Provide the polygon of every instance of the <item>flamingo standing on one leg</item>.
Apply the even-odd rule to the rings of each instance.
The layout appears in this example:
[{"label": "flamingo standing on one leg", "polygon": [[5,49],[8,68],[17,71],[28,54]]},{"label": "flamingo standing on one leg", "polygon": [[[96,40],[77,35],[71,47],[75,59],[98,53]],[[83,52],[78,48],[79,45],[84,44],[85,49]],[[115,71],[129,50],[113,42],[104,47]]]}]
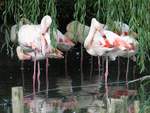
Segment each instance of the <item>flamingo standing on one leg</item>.
[{"label": "flamingo standing on one leg", "polygon": [[[68,31],[64,34],[67,36],[71,39],[75,41],[76,42],[77,41],[81,43],[82,44],[83,44],[89,32],[90,28],[89,26],[81,24],[81,23],[77,21],[73,21],[68,24],[66,30]],[[90,81],[92,77],[93,67],[93,56],[91,56],[91,64],[90,77]],[[99,76],[100,74],[100,57],[98,57],[98,64]],[[82,33],[83,29],[84,29],[84,33]],[[76,24],[77,25],[77,29],[76,26]],[[100,81],[100,76],[99,79]],[[103,25],[102,23],[101,25]],[[76,31],[75,29],[76,28]],[[75,32],[77,33],[74,33]]]},{"label": "flamingo standing on one leg", "polygon": [[56,31],[53,31],[53,33],[57,43],[57,48],[61,50],[61,51],[65,51],[66,52],[65,57],[65,76],[68,77],[67,62],[68,51],[75,45],[73,42],[72,40],[71,42],[71,39],[64,35],[57,29]]},{"label": "flamingo standing on one leg", "polygon": [[[127,65],[126,78],[126,85],[128,88],[127,82],[128,76],[127,78],[128,74],[129,62],[129,57],[133,56],[135,58],[134,56],[137,51],[138,46],[137,48],[138,43],[135,39],[136,36],[137,38],[137,34],[134,32],[130,32],[130,29],[128,25],[124,23],[116,21],[114,22],[116,27],[118,30],[117,34],[118,33],[121,37],[123,41],[124,40],[127,44],[128,42],[128,48],[127,46],[128,50],[126,51],[116,51],[118,52],[114,54],[118,54],[116,55],[120,56],[128,57]],[[119,71],[121,70],[118,70],[118,75],[117,80],[119,80]],[[118,60],[118,68],[120,68],[119,65],[119,57]],[[106,24],[105,29],[108,29],[108,27]]]},{"label": "flamingo standing on one leg", "polygon": [[[34,66],[33,81],[33,91],[35,95],[35,87],[36,71],[36,63],[37,57],[36,57],[37,55],[44,56],[45,56],[52,51],[51,43],[50,41],[50,37],[48,31],[48,30],[50,26],[52,21],[50,16],[47,15],[42,18],[41,23],[40,25],[24,25],[19,29],[18,36],[18,42],[20,46],[22,49],[27,51],[31,53],[29,54],[33,54],[35,55],[30,55],[24,54],[21,56],[25,59],[31,59],[31,57],[35,56],[35,57],[34,60],[34,64],[35,68]],[[46,79],[48,79],[48,73],[46,73]],[[44,57],[46,58],[46,61],[48,61],[48,57]],[[46,84],[48,84],[48,80],[46,80]],[[39,72],[38,70],[38,74],[39,76]],[[18,47],[17,50],[19,50]],[[48,65],[47,63],[46,65]],[[47,67],[46,69],[48,69]],[[46,72],[48,72],[47,70]],[[19,54],[18,55],[19,57]]]},{"label": "flamingo standing on one leg", "polygon": [[108,71],[108,57],[109,57],[114,60],[118,56],[115,54],[113,54],[119,51],[123,51],[127,50],[128,43],[127,43],[123,40],[122,40],[120,36],[110,31],[103,29],[103,25],[98,22],[94,17],[91,22],[90,30],[88,35],[86,39],[85,38],[84,46],[89,54],[95,56],[106,56],[106,63],[105,80],[105,85],[106,97],[108,101],[108,87],[107,83]]},{"label": "flamingo standing on one leg", "polygon": [[[73,40],[73,41],[78,42],[81,44],[81,54],[80,61],[81,75],[81,85],[83,82],[84,77],[83,74],[83,47],[84,41],[87,36],[89,31],[89,27],[85,25],[80,23],[81,22],[75,21],[73,21],[69,23],[66,28],[67,32],[64,34],[67,36]],[[92,59],[91,68],[91,72],[90,72],[92,75],[92,70],[93,58],[90,59]]]},{"label": "flamingo standing on one leg", "polygon": [[133,36],[131,35],[121,35],[122,39],[130,44],[130,48],[127,50],[126,54],[123,55],[123,57],[127,57],[128,58],[127,62],[127,66],[126,77],[126,86],[128,90],[128,78],[129,64],[129,57],[133,57],[134,61],[135,59],[135,54],[137,53],[138,47],[138,43],[136,39],[134,38],[134,34]]},{"label": "flamingo standing on one leg", "polygon": [[[85,38],[87,37],[89,30],[90,29],[89,26],[84,25],[77,21],[73,21],[69,23],[66,28],[67,32],[66,31],[65,35],[75,42],[77,43],[78,41],[81,45],[81,58],[80,62],[81,72],[81,84],[83,81],[83,71],[82,73],[83,68],[82,70],[83,66],[82,67],[83,63],[82,65],[83,61],[83,50],[82,46],[84,43]],[[91,79],[93,71],[93,56],[91,56],[91,66],[90,75],[90,79]]]}]

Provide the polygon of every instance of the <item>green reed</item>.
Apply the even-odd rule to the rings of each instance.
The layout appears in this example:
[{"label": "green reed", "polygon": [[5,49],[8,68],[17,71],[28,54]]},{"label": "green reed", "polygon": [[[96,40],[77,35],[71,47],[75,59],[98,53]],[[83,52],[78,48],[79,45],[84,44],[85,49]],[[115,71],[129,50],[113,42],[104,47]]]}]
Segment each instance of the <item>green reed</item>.
[{"label": "green reed", "polygon": [[[97,17],[100,22],[109,26],[110,30],[117,31],[116,27],[115,29],[114,21],[120,21],[125,23],[129,25],[131,29],[131,31],[133,31],[137,32],[138,36],[139,48],[137,55],[137,63],[139,67],[141,72],[145,71],[147,62],[150,62],[150,37],[150,4],[150,0],[75,0],[74,9],[74,19],[79,21],[83,24],[87,23],[90,24],[90,22],[91,18],[96,17]],[[2,49],[6,48],[7,54],[11,54],[13,52],[11,52],[13,48],[12,44],[10,41],[10,29],[11,25],[19,22],[21,18],[25,18],[29,19],[32,23],[39,23],[39,22],[43,16],[47,14],[51,15],[53,20],[52,25],[51,24],[52,29],[56,30],[57,26],[56,16],[57,16],[56,6],[57,4],[57,0],[5,0],[4,3],[4,9],[2,17],[3,17],[3,22],[2,29],[5,35],[5,40],[1,48]],[[53,37],[53,35],[52,34],[51,38],[53,45],[56,46],[56,42]],[[74,39],[77,40],[77,37]],[[65,3],[64,6],[65,8]]]},{"label": "green reed", "polygon": [[[75,5],[74,6],[75,10],[74,15],[75,20],[80,22],[84,25],[85,25],[85,21],[86,11],[86,0],[75,0]],[[83,69],[83,46],[81,43],[81,53],[80,60],[80,64],[81,74],[80,72],[81,76],[81,85],[82,85],[84,80]],[[83,27],[83,31],[81,31],[82,35],[81,33],[83,39],[85,36],[84,37],[85,33],[84,34],[85,30],[84,32],[85,28],[86,27]],[[75,35],[78,27],[78,26],[79,25],[75,25]],[[78,40],[76,39],[78,38],[76,34],[75,40]]]}]

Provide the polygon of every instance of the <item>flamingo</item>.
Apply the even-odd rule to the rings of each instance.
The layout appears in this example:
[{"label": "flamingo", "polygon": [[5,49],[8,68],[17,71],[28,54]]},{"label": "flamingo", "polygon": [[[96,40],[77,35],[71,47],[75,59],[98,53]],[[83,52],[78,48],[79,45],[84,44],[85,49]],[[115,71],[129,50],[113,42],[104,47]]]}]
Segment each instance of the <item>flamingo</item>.
[{"label": "flamingo", "polygon": [[31,23],[28,19],[24,18],[21,18],[19,22],[19,24],[16,24],[11,27],[10,38],[11,42],[16,43],[18,43],[18,36],[17,38],[18,31],[21,26],[26,25],[26,24],[31,25]]},{"label": "flamingo", "polygon": [[[138,48],[138,42],[135,38],[137,37],[137,34],[134,32],[132,31],[131,33],[129,26],[127,24],[120,22],[115,22],[115,23],[119,29],[120,31],[120,33],[119,33],[122,39],[123,40],[128,43],[130,48],[127,49],[127,51],[123,51],[120,55],[119,53],[118,56],[125,57],[127,57],[128,58],[127,63],[126,79],[126,85],[128,90],[128,83],[127,85],[128,77],[129,62],[129,57],[133,57],[134,62],[136,58],[135,57],[136,52],[137,54]],[[119,80],[119,77],[118,78]]]},{"label": "flamingo", "polygon": [[65,57],[65,76],[68,77],[67,65],[67,61],[68,51],[75,45],[72,40],[65,35],[63,34],[57,29],[56,31],[54,30],[53,29],[53,33],[57,43],[57,48],[61,50],[62,51],[66,52]]},{"label": "flamingo", "polygon": [[[34,60],[34,65],[33,82],[33,92],[35,96],[35,88],[36,70],[36,60],[45,59],[46,59],[46,87],[48,91],[48,58],[54,55],[55,57],[55,54],[52,54],[54,49],[51,44],[50,36],[48,32],[48,30],[50,26],[52,21],[50,16],[47,15],[43,17],[40,24],[38,25],[24,25],[19,29],[18,36],[18,41],[19,45],[16,50],[17,50],[17,54],[19,59],[22,60],[30,60],[30,59]],[[60,57],[62,57],[62,53],[60,51],[56,50],[56,54]],[[39,72],[40,65],[38,61],[38,81],[39,83],[40,70]],[[38,90],[39,92],[39,87]]]},{"label": "flamingo", "polygon": [[[69,23],[66,28],[67,32],[64,34],[72,40],[76,42],[78,42],[82,44],[84,44],[85,39],[87,36],[89,32],[90,28],[89,26],[79,23],[81,22],[75,21],[73,21]],[[91,56],[91,62],[90,77],[90,81],[92,77],[93,67],[93,56]],[[99,68],[100,66],[100,57],[98,57],[98,62]],[[99,77],[100,75],[100,68],[99,69]],[[84,29],[84,33],[83,31]]]},{"label": "flamingo", "polygon": [[72,39],[68,38],[65,34],[64,36],[57,28],[56,32],[52,31],[54,32],[54,36],[56,40],[57,44],[57,48],[61,50],[62,51],[68,51],[76,44],[72,43],[74,42],[70,40]]},{"label": "flamingo", "polygon": [[[89,27],[89,26],[79,23],[81,22],[75,21],[73,21],[69,23],[66,28],[67,32],[64,34],[67,36],[72,40],[76,42],[78,41],[79,43],[83,44],[85,39],[87,36],[90,28]],[[77,29],[76,27],[77,24]],[[83,31],[84,29],[84,33]],[[75,32],[77,33],[74,33]]]},{"label": "flamingo", "polygon": [[[118,35],[120,35],[122,40],[128,44],[127,48],[128,49],[124,51],[120,50],[113,52],[112,58],[113,57],[115,60],[116,56],[122,57],[126,57],[128,58],[127,62],[126,73],[126,83],[127,93],[128,91],[128,82],[127,84],[128,80],[128,76],[129,64],[129,57],[133,57],[134,62],[136,58],[135,55],[137,53],[138,47],[138,43],[136,39],[134,39],[138,36],[137,35],[135,32],[131,31],[130,32],[130,27],[126,24],[121,22],[115,21],[114,23],[118,31],[118,33],[117,31]],[[119,81],[120,72],[120,68],[119,63],[120,63],[119,61],[119,57],[118,59],[118,75],[117,80]],[[108,29],[108,27],[106,24],[105,29]]]},{"label": "flamingo", "polygon": [[74,46],[76,45],[72,42],[74,41],[70,41],[72,40],[70,39],[66,36],[62,34],[59,30],[57,30],[57,34],[56,38],[57,42],[57,46],[61,51],[65,51],[66,52],[65,55],[65,76],[68,77],[68,72],[67,65],[67,61],[68,51]]},{"label": "flamingo", "polygon": [[105,80],[105,92],[107,93],[105,93],[107,100],[108,104],[107,102],[108,106],[110,102],[108,100],[108,87],[107,83],[108,71],[108,57],[113,58],[117,57],[115,56],[113,56],[116,51],[124,51],[128,49],[129,44],[127,43],[123,40],[122,40],[120,36],[110,31],[103,29],[104,25],[99,23],[94,17],[91,22],[90,30],[88,35],[85,40],[84,44],[84,48],[85,47],[87,52],[91,55],[96,56],[106,56],[106,63]]},{"label": "flamingo", "polygon": [[[81,45],[81,54],[80,61],[81,75],[81,85],[83,82],[83,78],[84,80],[83,73],[83,46],[82,46],[84,43],[84,41],[86,37],[87,36],[89,31],[89,27],[80,23],[81,22],[75,21],[73,21],[69,23],[66,28],[67,32],[64,34],[76,43],[79,42]],[[91,71],[92,69],[92,62],[91,64]]]}]

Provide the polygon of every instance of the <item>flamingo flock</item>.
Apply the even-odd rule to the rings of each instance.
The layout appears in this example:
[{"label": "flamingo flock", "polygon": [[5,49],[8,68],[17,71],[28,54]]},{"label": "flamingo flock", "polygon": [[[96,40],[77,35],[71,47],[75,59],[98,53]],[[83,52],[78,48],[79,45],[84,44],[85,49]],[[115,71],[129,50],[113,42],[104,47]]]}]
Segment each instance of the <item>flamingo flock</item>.
[{"label": "flamingo flock", "polygon": [[[74,38],[73,32],[71,26],[71,22],[67,27],[67,31],[64,36],[58,29],[56,31],[52,31],[50,30],[50,26],[52,22],[52,20],[50,16],[46,15],[42,19],[40,24],[36,25],[30,24],[24,25],[19,29],[18,34],[18,44],[19,44],[16,49],[19,60],[30,60],[34,61],[33,85],[33,91],[35,95],[35,83],[36,77],[37,75],[38,83],[38,91],[40,91],[40,60],[46,59],[46,78],[47,90],[48,88],[48,59],[51,58],[63,58],[63,52],[60,51],[68,51],[75,45],[74,43],[73,36]],[[106,96],[108,96],[107,80],[108,74],[108,59],[115,60],[116,60],[116,57],[131,57],[135,55],[138,49],[138,43],[136,39],[135,40],[136,35],[134,34],[130,34],[129,31],[129,26],[125,24],[124,23],[121,27],[121,32],[117,34],[107,29],[109,27],[99,22],[94,18],[92,18],[90,27],[86,26],[85,25],[85,30],[84,37],[82,37],[80,31],[82,31],[81,28],[78,28],[77,34],[76,34],[79,42],[84,45],[85,50],[86,49],[87,53],[91,55],[92,56],[101,56],[106,57],[106,65],[105,80],[105,84]],[[51,43],[50,32],[54,32],[54,36],[56,40],[57,44],[57,48],[54,48]],[[36,66],[38,63],[38,72],[36,76]],[[121,23],[116,23],[116,25],[121,25]],[[76,23],[76,21],[73,22]]]}]

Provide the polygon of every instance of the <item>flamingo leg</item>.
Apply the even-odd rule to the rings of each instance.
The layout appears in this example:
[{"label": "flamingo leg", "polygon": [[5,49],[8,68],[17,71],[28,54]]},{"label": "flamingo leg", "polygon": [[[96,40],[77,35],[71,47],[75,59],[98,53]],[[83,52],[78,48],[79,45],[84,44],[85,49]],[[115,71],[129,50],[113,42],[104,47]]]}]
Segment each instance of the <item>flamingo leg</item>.
[{"label": "flamingo leg", "polygon": [[[133,68],[133,80],[135,80],[136,69],[136,65],[134,63]],[[135,89],[137,89],[136,82],[134,85]]]},{"label": "flamingo leg", "polygon": [[106,67],[105,74],[105,89],[106,101],[107,113],[110,113],[111,112],[110,109],[111,111],[110,106],[110,102],[108,96],[108,55],[106,58],[106,65],[105,69]]},{"label": "flamingo leg", "polygon": [[65,57],[65,76],[67,79],[68,75],[68,71],[67,64],[67,60],[68,52],[66,52]]},{"label": "flamingo leg", "polygon": [[107,82],[108,74],[108,55],[106,58],[106,65],[105,78],[105,88],[106,98],[108,98],[108,82],[107,84],[108,80]]},{"label": "flamingo leg", "polygon": [[36,90],[35,92],[35,86],[36,74],[36,59],[34,59],[34,67],[33,80],[33,93],[34,97],[35,95]]},{"label": "flamingo leg", "polygon": [[23,90],[25,90],[24,77],[24,61],[21,61],[21,70],[22,80]]},{"label": "flamingo leg", "polygon": [[81,85],[83,85],[84,78],[83,73],[83,47],[81,43],[81,54],[80,63],[81,73],[80,71],[81,77]]},{"label": "flamingo leg", "polygon": [[[104,67],[105,63],[105,59],[102,55],[102,78],[104,74]],[[103,78],[102,79],[103,81]]]},{"label": "flamingo leg", "polygon": [[127,61],[126,74],[126,87],[128,91],[128,78],[129,66],[129,55]]},{"label": "flamingo leg", "polygon": [[91,63],[90,76],[90,81],[92,79],[93,69],[93,56],[91,56]]},{"label": "flamingo leg", "polygon": [[119,88],[119,84],[120,74],[120,57],[118,57],[118,69],[117,78],[118,86]]},{"label": "flamingo leg", "polygon": [[49,83],[48,76],[48,70],[49,60],[50,59],[46,58],[46,95],[48,96]]},{"label": "flamingo leg", "polygon": [[38,82],[38,93],[40,90],[40,62],[38,60],[38,72],[37,76]]},{"label": "flamingo leg", "polygon": [[100,59],[101,61],[100,56],[98,56],[98,72],[99,70],[98,79],[99,83],[100,81],[100,75],[101,77],[100,73],[101,75],[100,70],[100,63],[101,65]]}]

